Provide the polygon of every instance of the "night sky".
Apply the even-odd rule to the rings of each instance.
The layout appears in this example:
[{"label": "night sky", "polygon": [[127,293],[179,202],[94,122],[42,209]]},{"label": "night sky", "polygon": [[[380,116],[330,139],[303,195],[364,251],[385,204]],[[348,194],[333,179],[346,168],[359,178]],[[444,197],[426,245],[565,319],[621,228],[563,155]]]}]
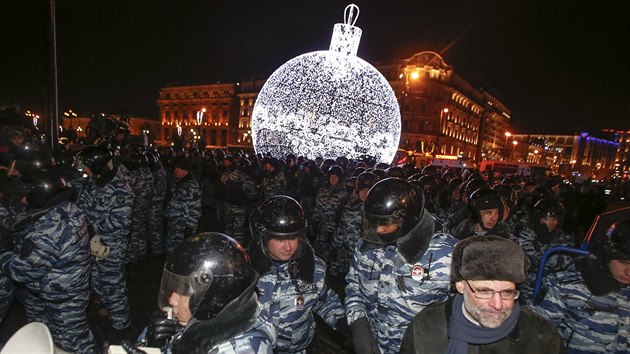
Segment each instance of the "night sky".
[{"label": "night sky", "polygon": [[[355,2],[362,10],[356,25],[364,30],[358,55],[372,64],[406,58],[420,51],[431,50],[439,52],[458,74],[493,93],[512,110],[512,123],[515,132],[550,132],[566,133],[604,128],[630,129],[630,2],[625,0],[609,1],[554,0],[532,1],[510,0],[478,1],[415,0],[411,1],[374,0]],[[70,108],[84,114],[102,111],[157,116],[156,99],[160,88],[166,85],[199,84],[234,81],[268,76],[283,63],[299,54],[328,48],[334,23],[343,22],[343,11],[348,2],[335,0],[301,1],[252,0],[248,1],[128,0],[57,0],[58,67],[60,111]],[[4,0],[0,10],[0,104],[18,104],[25,108],[45,111],[48,82],[48,0]]]}]

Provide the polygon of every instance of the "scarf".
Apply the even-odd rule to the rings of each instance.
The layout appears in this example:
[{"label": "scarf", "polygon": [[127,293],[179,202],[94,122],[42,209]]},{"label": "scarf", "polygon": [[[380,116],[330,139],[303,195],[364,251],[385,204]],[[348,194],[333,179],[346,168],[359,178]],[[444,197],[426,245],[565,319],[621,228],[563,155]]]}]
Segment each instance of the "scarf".
[{"label": "scarf", "polygon": [[449,343],[445,354],[464,354],[468,353],[468,344],[488,344],[496,342],[508,336],[515,327],[518,321],[520,310],[518,302],[515,303],[511,313],[507,320],[497,328],[487,328],[476,325],[470,322],[464,315],[462,306],[463,302],[463,295],[457,293],[452,304],[452,311],[448,323],[448,331]]}]

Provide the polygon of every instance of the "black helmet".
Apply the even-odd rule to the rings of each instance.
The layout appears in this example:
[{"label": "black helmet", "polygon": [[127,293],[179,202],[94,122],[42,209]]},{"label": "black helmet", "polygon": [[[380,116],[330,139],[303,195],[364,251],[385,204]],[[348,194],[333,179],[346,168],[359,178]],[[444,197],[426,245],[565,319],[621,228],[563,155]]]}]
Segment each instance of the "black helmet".
[{"label": "black helmet", "polygon": [[148,158],[145,153],[141,152],[137,149],[134,148],[128,153],[124,155],[122,160],[126,167],[130,170],[135,170],[139,168],[147,167],[149,166],[149,162]]},{"label": "black helmet", "polygon": [[336,161],[332,159],[325,159],[322,163],[320,167],[323,173],[328,173],[328,169],[332,166],[336,164]]},{"label": "black helmet", "polygon": [[95,175],[99,175],[106,169],[107,165],[111,162],[112,158],[111,152],[107,147],[99,145],[95,145],[93,146],[89,146],[85,148],[77,154],[77,158],[75,164],[75,168],[82,172],[85,168],[89,168]]},{"label": "black helmet", "polygon": [[[369,242],[383,244],[390,244],[409,233],[421,220],[424,209],[424,196],[416,191],[414,187],[404,180],[397,178],[386,178],[376,183],[370,190],[364,205],[362,238]],[[391,225],[394,224],[399,226],[394,235],[380,235],[376,233],[376,227],[380,225]]]},{"label": "black helmet", "polygon": [[547,198],[543,198],[537,202],[534,206],[534,210],[537,218],[551,217],[555,217],[559,219],[563,217],[565,212],[564,207],[560,202],[553,199]]},{"label": "black helmet", "polygon": [[464,200],[465,201],[471,198],[471,195],[476,191],[482,188],[488,188],[488,185],[486,181],[482,179],[470,179],[472,180],[465,181],[464,184],[462,196]]},{"label": "black helmet", "polygon": [[410,163],[406,163],[402,165],[402,168],[404,172],[405,176],[410,176],[414,174],[417,171],[416,166]]},{"label": "black helmet", "polygon": [[550,190],[546,188],[538,186],[533,189],[530,195],[531,201],[532,204],[529,205],[535,205],[539,200],[547,198],[552,198],[553,196]]},{"label": "black helmet", "polygon": [[74,164],[76,159],[75,155],[73,153],[65,151],[58,151],[53,154],[56,163],[58,167],[61,167],[65,166],[69,167],[73,167]]},{"label": "black helmet", "polygon": [[370,188],[375,184],[377,180],[377,176],[372,173],[373,172],[362,172],[357,178],[356,188],[358,192],[359,191],[366,188]]},{"label": "black helmet", "polygon": [[425,166],[422,170],[422,175],[426,175],[431,176],[435,178],[439,177],[439,169],[437,166],[429,165],[427,166]]},{"label": "black helmet", "polygon": [[374,169],[369,171],[374,174],[377,178],[379,181],[387,178],[387,174],[384,170],[378,169]]},{"label": "black helmet", "polygon": [[243,158],[239,160],[238,164],[237,169],[245,173],[245,174],[249,174],[251,170],[251,162],[248,160]]},{"label": "black helmet", "polygon": [[389,167],[386,171],[388,175],[388,177],[394,177],[404,179],[406,178],[404,170],[400,167],[396,166],[392,167]]},{"label": "black helmet", "polygon": [[453,178],[447,183],[446,190],[448,193],[452,193],[457,190],[460,190],[461,186],[463,182],[461,178],[457,177]]},{"label": "black helmet", "polygon": [[37,171],[37,170],[54,168],[56,164],[52,154],[48,149],[35,145],[23,145],[15,153],[14,160],[10,163],[8,174],[10,175],[15,174],[14,170],[18,170],[20,174],[28,173],[31,171]]},{"label": "black helmet", "polygon": [[190,296],[189,307],[191,314],[198,320],[209,320],[215,317],[228,305],[240,299],[248,299],[254,292],[258,277],[251,265],[250,257],[239,243],[232,238],[222,233],[207,232],[198,234],[183,241],[168,259],[164,267],[158,299],[158,305],[161,310],[169,306],[169,299],[172,293],[176,293],[180,295]]},{"label": "black helmet", "polygon": [[266,199],[257,209],[252,221],[254,229],[251,233],[259,235],[260,243],[263,249],[268,256],[267,242],[272,239],[278,239],[283,240],[297,238],[301,242],[293,258],[298,258],[305,252],[306,242],[306,223],[304,213],[300,204],[294,199],[288,196],[282,195],[278,195]]},{"label": "black helmet", "polygon": [[366,171],[366,168],[362,167],[357,167],[353,170],[352,175],[352,176],[357,177],[362,173]]},{"label": "black helmet", "polygon": [[343,168],[341,166],[337,165],[334,165],[329,168],[327,173],[330,177],[330,175],[334,175],[338,176],[340,181],[343,181],[345,176],[345,172]]},{"label": "black helmet", "polygon": [[501,196],[503,200],[510,209],[514,209],[514,207],[517,201],[515,193],[511,187],[507,185],[503,184],[499,184],[491,188],[494,190]]},{"label": "black helmet", "polygon": [[105,129],[106,129],[106,134],[107,134],[113,137],[119,134],[129,134],[130,132],[129,125],[119,120],[115,119],[111,117],[108,117]]},{"label": "black helmet", "polygon": [[262,230],[266,241],[273,238],[280,239],[295,238],[293,237],[304,235],[306,230],[304,213],[300,204],[294,199],[288,196],[278,195],[267,199],[259,206],[257,222],[265,229]]},{"label": "black helmet", "polygon": [[384,163],[385,162],[381,162],[377,164],[376,163],[375,169],[381,170],[385,171],[386,170],[390,167],[390,164]]},{"label": "black helmet", "polygon": [[420,185],[421,186],[426,199],[427,197],[434,198],[438,190],[439,185],[439,181],[434,177],[429,175],[425,175],[418,179],[419,186]]},{"label": "black helmet", "polygon": [[615,222],[608,230],[605,236],[602,237],[591,245],[591,251],[607,265],[612,260],[619,260],[630,261],[630,219]]},{"label": "black helmet", "polygon": [[444,183],[448,183],[452,180],[459,177],[455,171],[453,169],[449,168],[442,173],[442,174],[441,178]]},{"label": "black helmet", "polygon": [[61,175],[58,170],[37,170],[22,175],[21,180],[25,188],[28,208],[33,209],[41,209],[53,206],[59,204],[54,202],[53,198],[68,189],[65,179]]},{"label": "black helmet", "polygon": [[568,196],[569,196],[575,192],[574,186],[568,183],[561,183],[559,186],[558,197],[561,198],[565,198]]},{"label": "black helmet", "polygon": [[495,191],[489,188],[481,188],[476,191],[470,196],[469,205],[473,221],[477,222],[481,222],[481,210],[495,209],[495,208],[499,210],[499,220],[502,220],[504,211],[503,202],[500,195]]}]

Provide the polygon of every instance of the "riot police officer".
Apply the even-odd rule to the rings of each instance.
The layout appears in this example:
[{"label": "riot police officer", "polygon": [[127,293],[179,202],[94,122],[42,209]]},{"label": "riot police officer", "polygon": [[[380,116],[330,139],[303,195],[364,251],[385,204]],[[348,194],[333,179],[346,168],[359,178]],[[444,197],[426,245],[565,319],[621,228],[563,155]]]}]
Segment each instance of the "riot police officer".
[{"label": "riot police officer", "polygon": [[535,303],[530,307],[556,325],[567,346],[569,352],[608,353],[626,353],[630,351],[630,342],[625,324],[630,322],[630,306],[628,302],[630,295],[630,236],[630,219],[616,222],[601,239],[594,240],[590,248],[592,253],[588,256],[577,260],[575,265],[563,271],[551,273],[544,280],[544,297],[540,303]]},{"label": "riot police officer", "polygon": [[15,282],[24,284],[27,290],[24,302],[27,318],[31,322],[36,321],[45,323],[50,329],[54,342],[64,350],[79,353],[96,353],[97,349],[95,341],[87,323],[86,312],[89,299],[90,260],[89,237],[85,214],[71,199],[72,191],[56,170],[42,170],[24,173],[21,178],[24,193],[22,200],[25,205],[24,211],[16,215],[10,221],[11,229],[2,232],[2,238],[11,237],[15,250],[3,253],[0,257],[0,272],[9,275]]},{"label": "riot police officer", "polygon": [[171,311],[175,319],[169,319],[162,315],[155,316],[147,331],[147,341],[150,346],[161,346],[164,352],[176,354],[213,353],[271,353],[276,340],[276,333],[257,299],[255,290],[258,277],[245,250],[233,239],[225,234],[209,232],[197,234],[185,240],[176,248],[168,259],[164,267],[158,300],[159,309]]},{"label": "riot police officer", "polygon": [[450,271],[451,255],[455,241],[450,235],[434,232],[434,221],[424,207],[423,195],[407,182],[397,178],[386,178],[376,183],[369,191],[364,205],[362,238],[359,242],[346,281],[346,315],[351,328],[355,351],[359,353],[398,353],[406,327],[416,314],[429,304],[447,299],[450,283]]},{"label": "riot police officer", "polygon": [[104,146],[90,146],[81,151],[77,156],[76,168],[84,173],[89,180],[78,194],[77,203],[86,213],[88,224],[92,233],[91,248],[93,259],[91,278],[91,287],[105,308],[112,322],[117,338],[109,338],[113,341],[118,341],[120,336],[127,336],[130,323],[128,298],[126,288],[126,270],[127,244],[131,226],[131,217],[134,198],[134,193],[127,179],[119,167],[113,160],[110,151]]},{"label": "riot police officer", "polygon": [[253,217],[252,224],[253,233],[258,240],[250,246],[250,252],[254,266],[261,275],[258,285],[260,302],[269,313],[278,334],[277,352],[288,353],[303,353],[312,345],[315,332],[315,312],[333,328],[343,330],[347,327],[342,306],[336,293],[325,285],[325,263],[315,255],[307,240],[304,214],[298,202],[287,196],[275,196],[268,199],[261,204]]}]

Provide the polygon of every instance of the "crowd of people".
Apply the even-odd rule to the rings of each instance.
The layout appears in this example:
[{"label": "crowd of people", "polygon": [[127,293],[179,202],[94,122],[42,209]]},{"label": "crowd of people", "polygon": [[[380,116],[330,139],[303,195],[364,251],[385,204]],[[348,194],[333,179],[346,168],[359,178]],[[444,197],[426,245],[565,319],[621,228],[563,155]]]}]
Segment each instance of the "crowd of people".
[{"label": "crowd of people", "polygon": [[[313,351],[317,315],[359,353],[473,353],[487,347],[495,352],[628,352],[630,315],[630,220],[620,220],[605,234],[591,240],[589,256],[579,257],[569,253],[555,253],[544,266],[543,289],[538,297],[531,296],[542,254],[553,246],[578,247],[595,216],[606,209],[606,197],[597,187],[586,183],[579,186],[560,176],[502,176],[430,166],[419,168],[411,164],[396,166],[376,162],[368,156],[357,159],[294,156],[274,157],[260,154],[180,147],[157,148],[129,143],[126,125],[110,121],[88,145],[64,141],[54,151],[28,140],[20,127],[7,128],[8,145],[0,151],[0,321],[14,300],[24,305],[28,322],[43,322],[50,329],[55,345],[72,353],[101,353],[87,322],[86,311],[91,296],[100,302],[113,327],[112,343],[135,339],[131,329],[126,282],[126,266],[163,254],[166,258],[157,311],[140,341],[169,353],[307,353]],[[214,230],[199,230],[203,209],[215,212]]]}]

